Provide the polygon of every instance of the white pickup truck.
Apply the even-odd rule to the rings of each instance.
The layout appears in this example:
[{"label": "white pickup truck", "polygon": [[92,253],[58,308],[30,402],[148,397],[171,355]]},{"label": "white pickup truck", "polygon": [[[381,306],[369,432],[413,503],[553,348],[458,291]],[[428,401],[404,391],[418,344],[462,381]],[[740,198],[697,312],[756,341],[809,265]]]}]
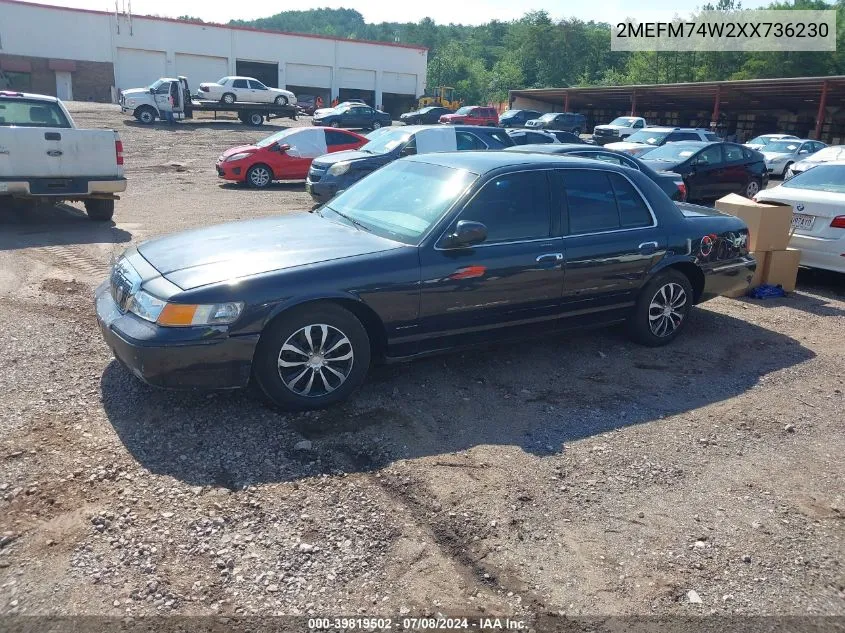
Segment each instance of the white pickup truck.
[{"label": "white pickup truck", "polygon": [[16,92],[0,91],[0,198],[59,201],[84,201],[87,214],[91,220],[106,221],[113,217],[116,195],[127,188],[124,173],[122,144],[116,131],[109,130],[77,129],[65,106],[56,97]]},{"label": "white pickup truck", "polygon": [[646,120],[642,117],[630,116],[623,116],[615,119],[608,124],[598,125],[594,127],[593,138],[597,144],[602,145],[623,140],[635,132],[647,126]]}]

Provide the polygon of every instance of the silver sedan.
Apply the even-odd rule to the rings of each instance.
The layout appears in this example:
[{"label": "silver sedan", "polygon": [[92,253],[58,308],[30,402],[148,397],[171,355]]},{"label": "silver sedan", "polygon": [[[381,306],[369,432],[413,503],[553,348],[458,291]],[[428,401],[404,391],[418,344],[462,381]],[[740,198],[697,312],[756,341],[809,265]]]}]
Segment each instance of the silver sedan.
[{"label": "silver sedan", "polygon": [[826,146],[823,142],[806,139],[786,139],[769,142],[762,151],[768,173],[775,176],[784,177],[791,166],[795,163],[808,157]]}]

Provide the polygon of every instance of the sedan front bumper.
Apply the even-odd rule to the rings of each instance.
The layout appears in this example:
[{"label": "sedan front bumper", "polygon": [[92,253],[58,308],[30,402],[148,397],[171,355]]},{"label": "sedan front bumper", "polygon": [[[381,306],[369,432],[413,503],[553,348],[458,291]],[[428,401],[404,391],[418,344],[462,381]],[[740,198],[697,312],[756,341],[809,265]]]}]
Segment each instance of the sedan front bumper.
[{"label": "sedan front bumper", "polygon": [[165,328],[146,321],[130,313],[122,313],[110,294],[109,282],[105,282],[95,290],[95,304],[98,322],[104,338],[118,361],[143,382],[154,386],[179,389],[221,389],[245,387],[249,381],[253,355],[260,335],[230,336],[220,328],[207,327]]}]

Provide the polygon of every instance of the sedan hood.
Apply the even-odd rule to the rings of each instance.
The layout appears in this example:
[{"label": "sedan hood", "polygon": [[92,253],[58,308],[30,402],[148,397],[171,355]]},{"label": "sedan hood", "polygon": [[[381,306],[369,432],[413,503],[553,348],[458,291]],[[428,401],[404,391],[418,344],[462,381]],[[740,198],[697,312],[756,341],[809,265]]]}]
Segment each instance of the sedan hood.
[{"label": "sedan hood", "polygon": [[243,146],[238,146],[225,151],[221,156],[222,158],[226,158],[235,154],[242,153],[251,153],[259,150],[258,146],[250,145]]},{"label": "sedan hood", "polygon": [[387,155],[376,154],[365,152],[358,150],[348,150],[344,151],[331,153],[320,157],[314,160],[312,164],[318,167],[323,167],[327,168],[336,163],[344,161],[358,161],[376,158]]},{"label": "sedan hood", "polygon": [[223,224],[180,233],[144,242],[138,248],[139,253],[168,280],[185,290],[273,271],[388,250],[399,247],[397,243],[321,217],[317,214],[302,213]]},{"label": "sedan hood", "polygon": [[780,160],[784,159],[791,156],[793,154],[790,152],[785,153],[767,152],[762,152],[764,157],[767,161]]},{"label": "sedan hood", "polygon": [[623,151],[631,150],[652,149],[657,146],[652,146],[648,144],[625,141],[610,143],[604,146],[605,148]]}]

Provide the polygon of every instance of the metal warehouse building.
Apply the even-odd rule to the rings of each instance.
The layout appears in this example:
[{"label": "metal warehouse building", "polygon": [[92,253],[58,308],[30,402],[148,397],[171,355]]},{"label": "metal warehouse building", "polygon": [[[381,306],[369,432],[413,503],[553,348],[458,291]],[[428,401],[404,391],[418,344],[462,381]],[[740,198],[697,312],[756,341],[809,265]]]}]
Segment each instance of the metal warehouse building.
[{"label": "metal warehouse building", "polygon": [[226,75],[250,75],[273,87],[286,87],[298,94],[320,95],[327,103],[333,98],[360,98],[398,114],[424,92],[428,49],[416,46],[286,33],[117,13],[75,9],[11,0],[0,0],[0,87],[54,95],[66,100],[114,101],[119,90],[146,86],[161,76],[187,75],[193,91],[201,82],[215,81]]},{"label": "metal warehouse building", "polygon": [[734,134],[743,141],[760,134],[778,132],[813,138],[836,144],[845,143],[845,76],[801,77],[688,83],[511,90],[509,99],[511,107],[549,111],[576,111],[586,114],[590,131],[597,124],[607,123],[617,116],[636,115],[645,117],[649,124],[685,127],[715,127],[726,134]]}]

